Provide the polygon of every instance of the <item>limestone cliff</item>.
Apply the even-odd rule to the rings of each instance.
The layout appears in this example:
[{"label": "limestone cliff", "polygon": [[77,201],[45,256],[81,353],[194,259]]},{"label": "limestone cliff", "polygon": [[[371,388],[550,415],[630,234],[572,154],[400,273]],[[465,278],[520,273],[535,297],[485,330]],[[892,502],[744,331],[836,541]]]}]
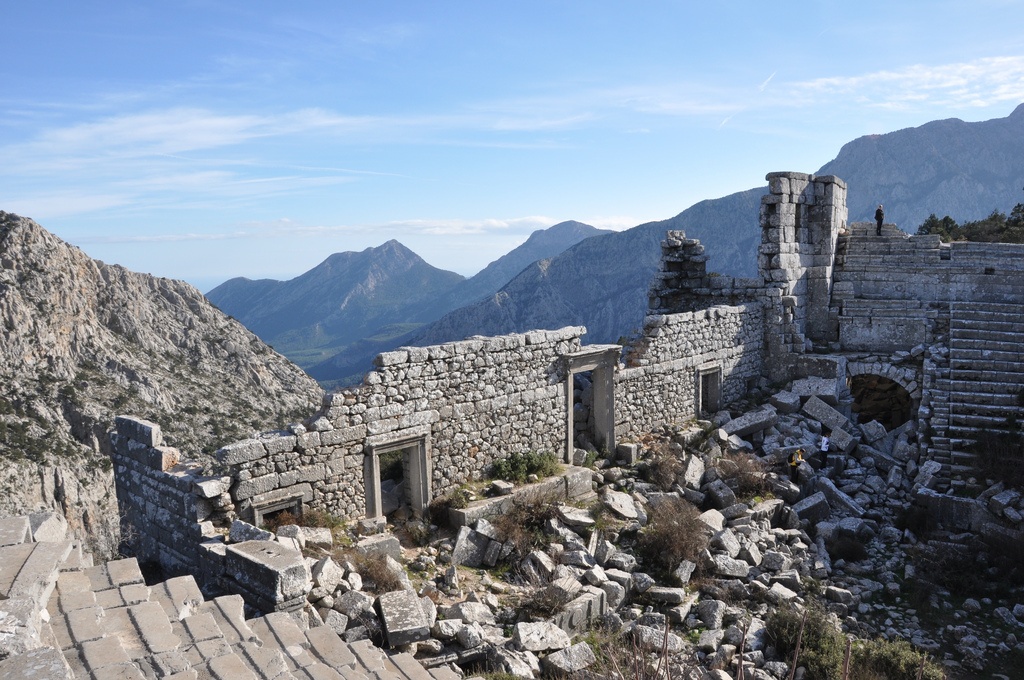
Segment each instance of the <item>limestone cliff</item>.
[{"label": "limestone cliff", "polygon": [[96,520],[109,516],[114,506],[106,434],[116,413],[137,413],[162,424],[168,442],[192,457],[211,452],[222,443],[299,418],[318,406],[323,393],[314,381],[238,323],[215,308],[195,288],[183,282],[153,277],[97,261],[51,234],[31,220],[0,211],[0,386],[0,512],[22,512],[45,506],[62,508],[72,525],[96,525]]}]

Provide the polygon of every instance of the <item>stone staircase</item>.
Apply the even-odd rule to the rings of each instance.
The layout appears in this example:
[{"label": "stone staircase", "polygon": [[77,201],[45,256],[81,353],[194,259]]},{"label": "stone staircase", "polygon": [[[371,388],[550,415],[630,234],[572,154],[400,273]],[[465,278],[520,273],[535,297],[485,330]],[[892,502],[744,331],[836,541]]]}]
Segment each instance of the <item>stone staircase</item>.
[{"label": "stone staircase", "polygon": [[366,640],[347,644],[327,626],[303,630],[292,615],[278,612],[246,621],[242,597],[234,594],[205,601],[193,577],[184,575],[148,587],[133,557],[94,566],[74,540],[34,541],[29,517],[0,518],[0,680],[75,678],[95,680],[145,680],[161,678],[172,680],[339,680],[345,679],[402,680],[455,680],[461,676],[446,667],[426,669],[407,653],[389,654]]},{"label": "stone staircase", "polygon": [[1004,428],[1008,416],[1013,415],[1019,421],[1024,420],[1024,411],[1018,403],[1018,395],[1024,387],[1024,305],[973,302],[950,304],[949,367],[948,377],[937,381],[937,388],[947,393],[948,423],[947,433],[952,475],[970,475],[973,455],[963,450],[979,430]]}]

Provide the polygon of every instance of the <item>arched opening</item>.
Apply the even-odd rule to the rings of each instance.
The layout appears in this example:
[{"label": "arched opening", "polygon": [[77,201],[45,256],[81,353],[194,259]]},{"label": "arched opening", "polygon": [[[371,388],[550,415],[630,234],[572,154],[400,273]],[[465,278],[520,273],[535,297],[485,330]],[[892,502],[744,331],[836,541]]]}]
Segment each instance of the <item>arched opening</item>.
[{"label": "arched opening", "polygon": [[857,423],[866,423],[873,420],[877,421],[890,431],[911,419],[913,403],[912,397],[902,385],[886,377],[870,374],[859,374],[851,378],[850,390],[854,398],[852,409],[857,418]]}]

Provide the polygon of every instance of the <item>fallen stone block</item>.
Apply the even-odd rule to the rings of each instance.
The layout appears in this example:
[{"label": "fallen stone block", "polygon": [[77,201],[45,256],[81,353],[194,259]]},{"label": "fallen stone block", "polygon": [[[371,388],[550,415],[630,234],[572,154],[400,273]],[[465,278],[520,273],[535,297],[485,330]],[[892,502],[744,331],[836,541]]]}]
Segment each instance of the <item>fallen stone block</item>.
[{"label": "fallen stone block", "polygon": [[31,540],[32,536],[30,520],[28,516],[18,516],[12,517],[0,518],[0,547],[28,542]]},{"label": "fallen stone block", "polygon": [[31,525],[32,539],[38,542],[43,541],[54,542],[63,541],[67,536],[68,523],[62,514],[50,511],[52,512],[31,513],[29,517]]},{"label": "fallen stone block", "polygon": [[812,396],[803,404],[802,411],[808,416],[816,420],[834,433],[837,430],[842,430],[850,426],[848,419],[841,413],[824,401],[816,396]]},{"label": "fallen stone block", "polygon": [[400,560],[402,555],[401,546],[399,541],[395,536],[388,534],[378,534],[365,537],[358,541],[355,547],[358,553],[367,556],[388,556],[396,560]]},{"label": "fallen stone block", "polygon": [[273,541],[274,535],[272,532],[262,529],[241,520],[235,518],[232,522],[229,532],[229,541],[232,543],[242,543],[248,541]]},{"label": "fallen stone block", "polygon": [[620,517],[628,520],[637,519],[638,515],[636,507],[632,497],[625,493],[611,490],[605,490],[602,496],[602,501],[606,507]]},{"label": "fallen stone block", "polygon": [[515,645],[521,649],[533,652],[541,652],[553,650],[560,650],[570,646],[571,640],[564,630],[550,622],[522,622],[515,625],[512,638]]},{"label": "fallen stone block", "polygon": [[778,413],[787,414],[795,413],[799,411],[802,403],[800,396],[789,391],[782,391],[777,393],[770,398],[770,404],[775,408]]},{"label": "fallen stone block", "polygon": [[537,656],[530,651],[514,649],[503,646],[488,646],[487,657],[489,667],[500,673],[506,673],[516,677],[531,678],[540,676],[541,672],[540,662]]},{"label": "fallen stone block", "polygon": [[556,615],[550,620],[570,635],[581,634],[587,630],[607,612],[607,597],[604,590],[587,586],[582,589],[582,594],[567,604],[563,610]]},{"label": "fallen stone block", "polygon": [[747,413],[726,423],[722,428],[728,435],[733,436],[744,437],[769,428],[777,422],[777,413],[774,407],[768,406]]},{"label": "fallen stone block", "polygon": [[689,595],[685,588],[676,588],[660,586],[656,586],[648,589],[645,594],[645,597],[655,602],[673,604],[680,604],[686,601]]},{"label": "fallen stone block", "polygon": [[751,567],[745,562],[730,557],[724,554],[712,555],[712,561],[714,572],[720,576],[730,578],[747,578]]},{"label": "fallen stone block", "polygon": [[833,510],[837,509],[844,514],[860,517],[864,515],[865,511],[861,506],[848,495],[836,487],[832,480],[823,476],[816,477],[816,486],[817,490],[824,494],[830,506]]},{"label": "fallen stone block", "polygon": [[590,646],[583,641],[565,649],[553,653],[546,656],[543,661],[544,668],[552,675],[556,677],[571,677],[595,663],[596,657]]},{"label": "fallen stone block", "polygon": [[470,567],[480,567],[484,560],[491,539],[483,534],[464,526],[460,528],[456,537],[451,560],[453,565],[462,565]]},{"label": "fallen stone block", "polygon": [[413,591],[401,590],[382,594],[377,598],[376,605],[384,630],[389,647],[395,647],[427,639],[430,635],[430,629],[418,596]]},{"label": "fallen stone block", "polygon": [[789,390],[803,400],[817,399],[826,404],[834,406],[839,404],[839,381],[835,379],[815,377],[809,377],[794,381]]},{"label": "fallen stone block", "polygon": [[807,519],[813,524],[826,519],[831,515],[831,508],[824,493],[820,491],[798,502],[792,509],[799,515],[802,520]]},{"label": "fallen stone block", "polygon": [[495,618],[493,612],[485,603],[464,601],[453,605],[448,608],[446,612],[446,616],[451,619],[459,619],[468,624],[472,623],[491,624],[495,624]]},{"label": "fallen stone block", "polygon": [[873,420],[866,423],[861,423],[860,428],[865,440],[869,443],[874,443],[884,438],[887,433],[885,427],[877,421]]},{"label": "fallen stone block", "polygon": [[880,450],[864,444],[857,445],[857,453],[861,456],[868,456],[874,461],[875,467],[885,472],[887,472],[900,465],[899,462],[889,455]]},{"label": "fallen stone block", "polygon": [[640,648],[646,652],[662,652],[663,650],[669,654],[675,654],[681,652],[683,648],[683,640],[676,634],[652,627],[636,624],[630,630],[630,634]]}]

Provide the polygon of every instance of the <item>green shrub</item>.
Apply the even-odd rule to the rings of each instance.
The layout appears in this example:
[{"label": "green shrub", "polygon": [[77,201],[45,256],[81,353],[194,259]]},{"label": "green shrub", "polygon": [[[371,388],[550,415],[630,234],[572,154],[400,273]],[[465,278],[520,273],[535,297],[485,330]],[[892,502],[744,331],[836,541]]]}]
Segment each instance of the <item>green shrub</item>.
[{"label": "green shrub", "polygon": [[536,548],[547,546],[549,542],[543,531],[545,523],[557,515],[554,499],[543,494],[533,494],[524,498],[518,498],[513,502],[510,510],[491,520],[503,542],[511,541],[513,545],[512,558],[522,558]]},{"label": "green shrub", "polygon": [[[889,680],[917,680],[924,655],[913,647],[909,642],[903,640],[887,641],[879,639],[868,641],[861,641],[854,645],[851,664],[850,680],[873,680],[880,677]],[[945,676],[941,665],[932,661],[925,661],[924,672],[920,677],[924,680],[944,680]]]},{"label": "green shrub", "polygon": [[[812,603],[805,611],[807,617],[801,640],[801,649],[797,665],[807,667],[807,680],[828,680],[841,677],[842,664],[845,653],[846,638],[826,612],[818,605]],[[791,664],[804,614],[792,607],[777,610],[766,622],[767,635],[786,662]]]},{"label": "green shrub", "polygon": [[557,474],[560,470],[559,461],[553,452],[542,453],[534,452],[522,453],[516,452],[505,458],[497,460],[493,463],[491,472],[492,478],[518,483],[522,483],[526,481],[529,475],[534,474],[542,478]]}]

